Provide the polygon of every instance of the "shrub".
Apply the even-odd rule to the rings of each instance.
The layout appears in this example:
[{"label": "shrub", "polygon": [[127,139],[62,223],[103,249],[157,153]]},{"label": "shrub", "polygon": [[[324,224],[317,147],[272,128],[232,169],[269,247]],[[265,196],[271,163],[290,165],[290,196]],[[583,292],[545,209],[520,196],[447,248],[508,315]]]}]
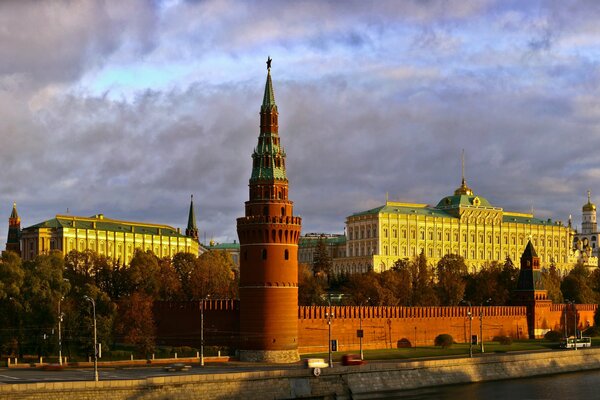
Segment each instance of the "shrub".
[{"label": "shrub", "polygon": [[439,334],[434,340],[434,344],[435,346],[439,346],[443,348],[447,348],[454,344],[454,341],[451,335],[447,334]]},{"label": "shrub", "polygon": [[403,339],[398,340],[397,344],[397,348],[411,348],[412,346],[410,340],[406,338],[401,338]]},{"label": "shrub", "polygon": [[585,336],[594,337],[600,336],[600,327],[598,326],[592,326],[583,331],[583,335]]},{"label": "shrub", "polygon": [[493,337],[493,341],[497,342],[502,345],[511,345],[512,343],[512,338],[509,336],[505,336],[505,335],[503,336],[497,336]]},{"label": "shrub", "polygon": [[544,335],[544,339],[551,342],[558,342],[563,336],[564,335],[560,332],[552,330],[550,330]]}]

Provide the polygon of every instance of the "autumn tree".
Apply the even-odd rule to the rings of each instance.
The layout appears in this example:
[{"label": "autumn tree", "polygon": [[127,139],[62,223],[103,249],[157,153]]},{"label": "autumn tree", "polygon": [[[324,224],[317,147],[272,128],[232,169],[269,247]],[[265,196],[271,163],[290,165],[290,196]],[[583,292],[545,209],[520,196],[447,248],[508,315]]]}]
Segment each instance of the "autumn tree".
[{"label": "autumn tree", "polygon": [[18,254],[8,251],[4,251],[0,259],[0,311],[0,326],[4,327],[0,331],[0,353],[12,355],[19,354],[20,350],[21,339],[23,335],[22,326],[23,316],[22,293],[22,288],[25,276],[25,272],[22,266],[21,260]]},{"label": "autumn tree", "polygon": [[153,300],[151,296],[142,292],[136,292],[131,295],[121,300],[118,306],[118,316],[115,322],[115,331],[122,336],[124,343],[134,344],[139,355],[146,356],[154,351],[155,343],[156,331],[152,308]]},{"label": "autumn tree", "polygon": [[190,253],[181,252],[174,255],[172,260],[172,264],[181,284],[181,289],[185,298],[190,300],[192,296],[191,291],[191,286],[190,282],[192,271],[194,270],[197,257]]},{"label": "autumn tree", "polygon": [[447,254],[438,261],[436,270],[437,274],[437,279],[436,290],[440,305],[446,306],[457,305],[464,297],[466,283],[467,267],[462,256],[455,254]]},{"label": "autumn tree", "polygon": [[559,273],[553,261],[548,268],[543,270],[541,275],[543,284],[547,291],[548,297],[553,303],[560,304],[564,301],[560,287],[562,281]]},{"label": "autumn tree", "polygon": [[596,303],[598,300],[596,294],[590,285],[591,277],[588,268],[581,264],[577,264],[562,281],[561,286],[561,291],[564,298],[574,301],[577,303],[583,304]]},{"label": "autumn tree", "polygon": [[324,279],[317,277],[313,274],[312,269],[309,265],[302,263],[298,264],[298,301],[299,305],[318,305],[323,304],[323,297],[325,294],[326,285]]},{"label": "autumn tree", "polygon": [[195,260],[195,264],[190,276],[190,291],[193,299],[199,300],[209,296],[213,298],[236,298],[238,295],[238,283],[233,272],[234,263],[229,253],[221,250],[212,250],[202,254]]},{"label": "autumn tree", "polygon": [[413,272],[417,276],[413,276],[412,301],[413,306],[433,306],[438,304],[438,300],[435,292],[433,270],[428,264],[427,259],[423,249],[420,253],[413,261],[414,267],[412,268]]},{"label": "autumn tree", "polygon": [[313,271],[315,276],[320,276],[329,278],[330,274],[331,274],[332,262],[327,246],[326,237],[322,236],[318,239],[314,255],[313,264]]}]

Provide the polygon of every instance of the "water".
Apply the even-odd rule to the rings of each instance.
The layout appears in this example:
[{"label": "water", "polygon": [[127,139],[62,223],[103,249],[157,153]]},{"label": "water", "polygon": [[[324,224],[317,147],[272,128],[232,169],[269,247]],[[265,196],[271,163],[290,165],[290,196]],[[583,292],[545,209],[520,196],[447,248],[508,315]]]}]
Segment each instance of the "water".
[{"label": "water", "polygon": [[579,399],[583,400],[600,399],[600,370],[590,371],[531,378],[516,379],[430,388],[408,391],[401,393],[396,393],[389,398],[402,399],[433,399],[448,400],[452,399],[469,400],[549,400],[558,399],[562,400]]}]

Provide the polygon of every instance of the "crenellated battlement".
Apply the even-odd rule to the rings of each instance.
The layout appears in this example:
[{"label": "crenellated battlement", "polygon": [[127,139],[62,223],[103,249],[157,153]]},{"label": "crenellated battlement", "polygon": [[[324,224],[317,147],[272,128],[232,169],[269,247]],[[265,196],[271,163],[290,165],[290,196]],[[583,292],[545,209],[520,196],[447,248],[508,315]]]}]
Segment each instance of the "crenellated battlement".
[{"label": "crenellated battlement", "polygon": [[[331,306],[333,318],[338,319],[356,319],[391,318],[395,319],[402,318],[466,318],[470,309],[472,313],[473,317],[477,317],[482,313],[484,317],[505,317],[526,316],[527,311],[525,306],[475,306],[470,308],[462,306],[446,307],[413,307],[363,306]],[[329,306],[300,306],[298,315],[299,319],[325,319],[329,310]]]},{"label": "crenellated battlement", "polygon": [[242,225],[255,224],[267,224],[290,225],[297,225],[299,229],[302,221],[301,217],[291,216],[276,216],[256,215],[251,216],[247,216],[238,218],[237,221],[238,227]]}]

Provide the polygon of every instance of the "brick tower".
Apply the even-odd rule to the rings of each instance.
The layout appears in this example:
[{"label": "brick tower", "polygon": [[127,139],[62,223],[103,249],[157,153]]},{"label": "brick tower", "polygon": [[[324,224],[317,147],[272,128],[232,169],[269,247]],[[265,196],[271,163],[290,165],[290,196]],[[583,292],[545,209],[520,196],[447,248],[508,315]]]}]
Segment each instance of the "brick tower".
[{"label": "brick tower", "polygon": [[14,252],[20,255],[21,254],[20,247],[21,228],[20,227],[20,218],[17,212],[16,203],[13,203],[13,206],[11,214],[9,218],[9,227],[6,246],[6,250]]},{"label": "brick tower", "polygon": [[267,62],[268,71],[260,117],[260,132],[257,146],[252,155],[252,172],[249,182],[249,201],[245,202],[245,216],[237,219],[237,228],[240,244],[240,359],[247,361],[293,362],[298,360],[298,259],[297,252],[301,226],[301,218],[293,216],[293,204],[288,198],[288,183],[285,166],[285,152],[281,146],[278,131],[278,113],[270,74],[271,58]]},{"label": "brick tower", "polygon": [[542,280],[539,258],[530,240],[527,245],[521,257],[521,266],[517,286],[514,292],[514,305],[522,305],[527,307],[528,336],[532,339],[542,337],[549,329],[547,317],[549,315],[551,302],[548,298],[547,292]]}]

